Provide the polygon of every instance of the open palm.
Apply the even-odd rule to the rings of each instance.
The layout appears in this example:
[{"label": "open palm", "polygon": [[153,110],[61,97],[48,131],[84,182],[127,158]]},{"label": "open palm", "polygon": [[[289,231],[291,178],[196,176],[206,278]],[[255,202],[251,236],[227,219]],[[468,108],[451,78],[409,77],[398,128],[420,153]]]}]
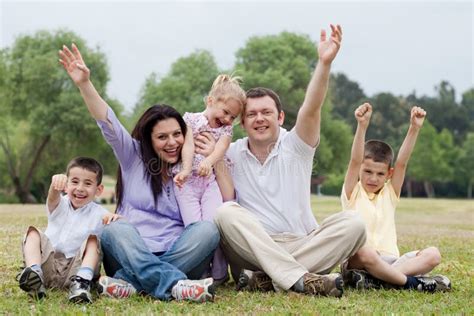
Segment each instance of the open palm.
[{"label": "open palm", "polygon": [[327,38],[325,30],[321,30],[320,41],[318,47],[319,58],[321,62],[328,64],[332,62],[336,56],[340,47],[342,38],[342,29],[340,25],[335,26],[331,24],[331,34],[328,40]]},{"label": "open palm", "polygon": [[90,76],[90,71],[85,64],[79,51],[77,47],[72,43],[72,52],[68,47],[64,45],[62,49],[59,52],[60,62],[76,85],[85,82],[89,80]]}]

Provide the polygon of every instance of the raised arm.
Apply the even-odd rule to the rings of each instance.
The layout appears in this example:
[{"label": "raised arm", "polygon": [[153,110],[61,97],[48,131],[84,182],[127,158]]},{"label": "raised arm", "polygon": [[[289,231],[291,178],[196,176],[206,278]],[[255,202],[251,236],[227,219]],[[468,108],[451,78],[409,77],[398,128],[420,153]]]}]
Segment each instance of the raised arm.
[{"label": "raised arm", "polygon": [[52,179],[48,193],[47,201],[47,205],[49,213],[51,214],[56,209],[60,202],[61,194],[66,188],[67,182],[67,176],[63,174],[57,174],[52,177]]},{"label": "raised arm", "polygon": [[107,113],[108,105],[100,96],[90,80],[90,71],[87,67],[78,49],[75,44],[72,44],[72,52],[67,46],[63,45],[63,49],[59,51],[59,61],[63,66],[77,87],[78,87],[90,113],[95,119],[105,121]]},{"label": "raised arm", "polygon": [[358,181],[359,177],[359,172],[364,159],[364,153],[365,139],[366,133],[370,120],[372,112],[372,106],[368,103],[364,103],[358,107],[355,111],[355,117],[358,123],[352,146],[350,162],[349,163],[344,182],[344,188],[347,199],[350,199],[352,193],[354,188]]},{"label": "raised arm", "polygon": [[180,188],[182,187],[190,174],[191,174],[195,148],[194,143],[192,128],[188,124],[187,131],[185,137],[185,141],[181,152],[182,162],[182,169],[179,173],[175,175],[174,180],[175,184]]},{"label": "raised arm", "polygon": [[410,121],[410,125],[406,136],[402,144],[398,154],[397,159],[395,163],[393,174],[391,182],[395,192],[398,197],[400,194],[403,183],[408,162],[415,146],[418,135],[420,130],[422,126],[426,115],[426,111],[420,107],[414,106],[411,110]]},{"label": "raised arm", "polygon": [[313,147],[319,143],[320,131],[321,109],[327,90],[331,64],[339,50],[342,37],[342,30],[340,25],[330,25],[331,29],[331,36],[327,40],[325,30],[321,30],[320,41],[318,46],[319,60],[313,75],[308,86],[303,104],[298,113],[295,127],[298,135],[304,142]]}]

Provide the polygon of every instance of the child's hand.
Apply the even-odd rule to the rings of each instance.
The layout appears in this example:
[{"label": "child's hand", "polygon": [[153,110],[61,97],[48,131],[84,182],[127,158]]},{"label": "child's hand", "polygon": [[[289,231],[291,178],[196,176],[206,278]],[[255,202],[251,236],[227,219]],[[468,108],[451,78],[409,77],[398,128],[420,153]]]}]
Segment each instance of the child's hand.
[{"label": "child's hand", "polygon": [[369,103],[365,103],[361,105],[355,110],[355,117],[358,123],[365,127],[368,126],[371,116],[372,112],[372,108],[370,104]]},{"label": "child's hand", "polygon": [[177,174],[176,174],[173,180],[178,187],[179,188],[181,189],[189,176],[191,172],[184,169]]},{"label": "child's hand", "polygon": [[423,124],[426,115],[426,111],[422,108],[417,106],[414,106],[411,110],[411,114],[410,121],[411,125],[415,126],[416,127],[421,128]]},{"label": "child's hand", "polygon": [[59,191],[61,192],[66,190],[67,184],[67,176],[63,174],[56,174],[58,175],[53,175],[51,183],[51,188],[57,191]]},{"label": "child's hand", "polygon": [[213,168],[212,164],[207,160],[209,159],[205,159],[199,164],[198,171],[199,176],[208,177],[212,172]]},{"label": "child's hand", "polygon": [[110,223],[119,219],[120,218],[122,218],[122,216],[118,214],[107,213],[107,214],[103,216],[102,221],[103,224],[106,225],[110,224]]},{"label": "child's hand", "polygon": [[63,66],[69,75],[76,85],[83,83],[88,81],[90,76],[90,71],[83,60],[81,55],[78,49],[75,44],[72,44],[72,53],[67,46],[63,45],[62,50],[59,50],[59,61]]}]

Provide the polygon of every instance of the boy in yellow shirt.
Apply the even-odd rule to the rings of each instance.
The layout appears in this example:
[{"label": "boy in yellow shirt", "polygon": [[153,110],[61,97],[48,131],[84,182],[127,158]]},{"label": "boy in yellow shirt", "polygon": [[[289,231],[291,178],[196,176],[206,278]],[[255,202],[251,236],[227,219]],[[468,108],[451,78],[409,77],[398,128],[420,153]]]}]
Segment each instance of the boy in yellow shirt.
[{"label": "boy in yellow shirt", "polygon": [[367,244],[343,264],[342,269],[345,284],[359,289],[389,287],[412,289],[431,292],[451,289],[450,279],[441,275],[431,277],[421,276],[433,270],[442,261],[438,248],[432,247],[407,253],[400,257],[398,248],[394,215],[398,203],[408,161],[415,145],[418,134],[423,124],[426,113],[422,108],[414,106],[411,111],[410,126],[400,150],[395,164],[392,169],[393,152],[390,146],[382,141],[372,140],[365,142],[365,136],[372,112],[372,106],[367,102],[355,109],[355,117],[358,123],[352,146],[351,158],[346,175],[341,196],[343,210],[354,210],[360,214],[366,224]]}]

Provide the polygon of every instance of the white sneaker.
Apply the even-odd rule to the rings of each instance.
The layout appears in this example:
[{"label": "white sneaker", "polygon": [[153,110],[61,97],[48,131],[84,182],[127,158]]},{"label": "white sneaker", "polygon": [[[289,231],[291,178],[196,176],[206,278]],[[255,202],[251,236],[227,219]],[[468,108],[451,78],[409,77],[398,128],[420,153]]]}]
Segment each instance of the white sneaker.
[{"label": "white sneaker", "polygon": [[97,283],[97,289],[100,295],[103,295],[114,298],[127,298],[131,296],[137,292],[135,288],[129,283],[123,280],[110,277],[106,276],[102,276]]},{"label": "white sneaker", "polygon": [[200,302],[213,301],[215,293],[215,288],[212,278],[207,278],[202,280],[181,280],[176,283],[172,288],[171,293],[174,299],[178,301],[182,301],[187,300],[196,302]]}]

